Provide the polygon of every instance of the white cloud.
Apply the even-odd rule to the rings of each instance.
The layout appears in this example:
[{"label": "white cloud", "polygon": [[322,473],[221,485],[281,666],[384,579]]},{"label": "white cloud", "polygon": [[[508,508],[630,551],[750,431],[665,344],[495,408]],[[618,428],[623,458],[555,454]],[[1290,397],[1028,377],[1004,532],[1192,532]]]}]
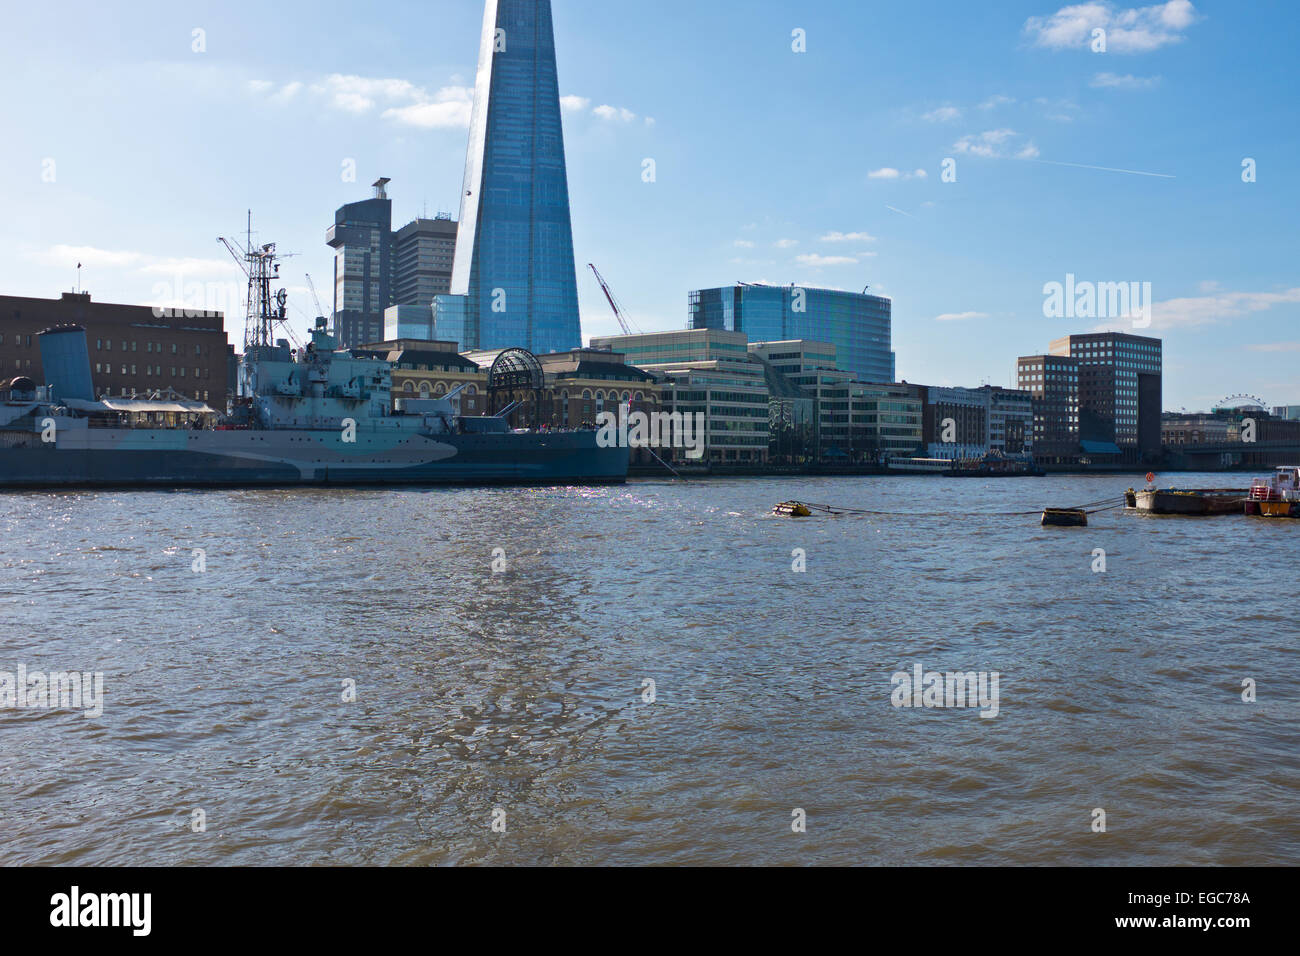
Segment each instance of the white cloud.
[{"label": "white cloud", "polygon": [[958,313],[947,313],[941,314],[935,317],[935,321],[957,321],[980,318],[987,318],[988,314],[983,312],[973,311],[967,311]]},{"label": "white cloud", "polygon": [[1164,329],[1216,323],[1245,316],[1270,309],[1275,306],[1300,302],[1300,286],[1279,292],[1225,292],[1197,297],[1180,298],[1155,303],[1152,308],[1152,327]]},{"label": "white cloud", "polygon": [[774,244],[776,248],[784,249],[793,248],[799,244],[798,240],[790,239],[779,239]]},{"label": "white cloud", "polygon": [[960,118],[962,114],[959,108],[951,106],[943,106],[922,115],[922,119],[931,122],[948,122],[956,120]]},{"label": "white cloud", "polygon": [[1051,49],[1089,49],[1096,29],[1106,30],[1106,52],[1140,53],[1183,41],[1183,34],[1199,17],[1190,0],[1175,0],[1139,8],[1120,8],[1105,0],[1092,0],[1063,7],[1048,17],[1029,17],[1022,30],[1034,45]]},{"label": "white cloud", "polygon": [[929,174],[923,169],[918,168],[910,172],[903,172],[896,168],[890,167],[885,167],[868,172],[868,178],[886,180],[909,180],[915,178],[925,179]]},{"label": "white cloud", "polygon": [[408,105],[391,107],[382,113],[382,117],[406,125],[427,129],[451,129],[468,128],[470,121],[473,102],[473,89],[466,87],[446,87],[441,89],[428,100]]},{"label": "white cloud", "polygon": [[329,107],[359,116],[380,108],[382,117],[402,124],[426,129],[441,128],[468,128],[474,92],[472,87],[461,85],[447,86],[431,93],[424,88],[402,79],[366,77],[348,74],[331,74],[309,85],[299,81],[291,81],[276,88],[275,84],[264,80],[250,80],[246,86],[251,93],[265,97],[268,102],[285,105],[306,91],[324,101]]},{"label": "white cloud", "polygon": [[1121,75],[1106,72],[1096,74],[1090,82],[1090,86],[1094,88],[1104,88],[1130,90],[1145,89],[1153,87],[1159,84],[1161,80],[1161,76],[1151,76],[1143,77],[1130,74]]},{"label": "white cloud", "polygon": [[596,107],[592,112],[599,118],[609,121],[619,121],[628,123],[636,119],[637,115],[633,112],[625,108],[615,107],[608,105],[602,105]]},{"label": "white cloud", "polygon": [[1012,97],[1001,94],[995,94],[982,102],[977,106],[981,110],[990,110],[1000,106],[1013,104],[1017,101]]},{"label": "white cloud", "polygon": [[796,257],[796,261],[803,265],[816,268],[831,266],[857,264],[858,258],[843,256],[824,256],[817,254],[803,254]]},{"label": "white cloud", "polygon": [[233,260],[195,257],[169,257],[153,259],[140,266],[138,271],[148,274],[172,277],[182,275],[191,279],[202,276],[207,277],[229,277],[237,268]]},{"label": "white cloud", "polygon": [[875,242],[876,238],[864,232],[857,232],[845,233],[837,231],[832,231],[820,237],[822,242]]},{"label": "white cloud", "polygon": [[139,252],[106,250],[88,246],[77,246],[58,244],[34,254],[33,258],[47,265],[76,268],[77,262],[88,268],[104,267],[115,268],[123,268],[136,264],[145,257]]},{"label": "white cloud", "polygon": [[741,248],[754,248],[756,244],[752,241],[740,239],[734,241],[734,246]]},{"label": "white cloud", "polygon": [[169,278],[180,277],[188,281],[209,278],[229,279],[238,275],[238,268],[232,259],[166,256],[131,250],[111,250],[94,247],[57,244],[46,249],[29,253],[30,258],[42,264],[59,268],[75,269],[78,263],[88,270],[103,269],[132,272],[142,275]]},{"label": "white cloud", "polygon": [[584,112],[590,105],[591,99],[575,95],[567,95],[560,98],[560,104],[563,111],[570,112]]},{"label": "white cloud", "polygon": [[1014,130],[1003,128],[964,136],[953,145],[955,152],[987,158],[1005,158],[1011,156],[1024,159],[1038,157],[1039,151],[1032,142],[1027,141],[1017,145],[1018,135]]},{"label": "white cloud", "polygon": [[331,74],[322,81],[312,86],[312,91],[326,96],[334,107],[348,112],[363,113],[373,109],[379,100],[390,102],[397,100],[417,101],[423,99],[423,91],[408,81],[394,78],[377,78],[340,74]]}]

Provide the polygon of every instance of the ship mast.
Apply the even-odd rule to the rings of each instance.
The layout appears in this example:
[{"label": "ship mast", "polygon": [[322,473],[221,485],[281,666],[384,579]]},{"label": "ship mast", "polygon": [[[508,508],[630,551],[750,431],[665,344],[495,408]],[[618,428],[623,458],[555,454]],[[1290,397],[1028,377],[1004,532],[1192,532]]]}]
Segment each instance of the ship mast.
[{"label": "ship mast", "polygon": [[227,249],[248,280],[246,321],[244,343],[245,355],[251,349],[263,347],[268,348],[273,345],[273,325],[285,322],[287,294],[282,287],[272,296],[271,283],[280,281],[279,271],[280,265],[275,242],[255,247],[252,240],[250,209],[249,213],[246,242],[242,247],[237,240],[218,239]]}]

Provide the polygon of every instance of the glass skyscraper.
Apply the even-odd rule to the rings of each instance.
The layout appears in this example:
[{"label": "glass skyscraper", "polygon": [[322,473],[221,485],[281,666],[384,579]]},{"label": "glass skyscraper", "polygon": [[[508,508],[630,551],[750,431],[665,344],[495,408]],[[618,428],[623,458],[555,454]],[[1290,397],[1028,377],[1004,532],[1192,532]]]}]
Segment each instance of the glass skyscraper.
[{"label": "glass skyscraper", "polygon": [[450,296],[439,296],[435,302],[439,338],[457,341],[463,350],[524,347],[538,354],[581,347],[581,332],[550,0],[487,0],[482,36]]},{"label": "glass skyscraper", "polygon": [[746,333],[750,342],[771,342],[803,339],[834,344],[839,368],[853,373],[861,382],[892,383],[895,379],[895,356],[892,350],[892,304],[889,299],[872,295],[807,287],[740,284],[732,286],[695,291],[689,294],[689,329],[722,329]]}]

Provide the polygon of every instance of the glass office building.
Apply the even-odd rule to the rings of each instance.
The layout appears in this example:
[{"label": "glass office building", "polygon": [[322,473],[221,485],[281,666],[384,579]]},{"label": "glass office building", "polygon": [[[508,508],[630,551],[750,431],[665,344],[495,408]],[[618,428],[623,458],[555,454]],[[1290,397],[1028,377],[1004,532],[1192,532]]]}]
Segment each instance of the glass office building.
[{"label": "glass office building", "polygon": [[834,344],[840,369],[851,372],[859,381],[889,383],[895,381],[895,356],[892,350],[891,300],[878,296],[818,288],[748,284],[691,291],[688,308],[690,329],[716,329],[745,332],[750,342],[771,342],[804,339]]},{"label": "glass office building", "polygon": [[[436,305],[439,338],[457,341],[463,350],[524,347],[538,354],[580,348],[581,340],[571,224],[550,0],[487,0],[481,43],[450,296],[439,296]],[[451,301],[455,295],[466,298],[462,304]]]}]

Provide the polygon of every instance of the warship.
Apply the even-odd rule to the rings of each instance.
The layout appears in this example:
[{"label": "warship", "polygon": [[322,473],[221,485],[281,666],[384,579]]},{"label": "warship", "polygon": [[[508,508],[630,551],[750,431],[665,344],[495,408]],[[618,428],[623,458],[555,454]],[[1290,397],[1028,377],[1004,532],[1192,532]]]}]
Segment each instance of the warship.
[{"label": "warship", "polygon": [[275,325],[285,321],[285,292],[271,296],[271,282],[279,279],[273,243],[256,249],[248,247],[249,309],[238,395],[224,412],[174,394],[136,398],[94,397],[85,328],[74,325],[53,327],[39,334],[45,385],[22,375],[0,384],[0,488],[121,487],[127,488],[301,486],[541,484],[606,484],[626,481],[630,450],[599,445],[596,430],[540,430],[511,428],[508,418],[515,404],[490,417],[459,415],[459,389],[437,398],[393,398],[391,364],[368,353],[340,350],[323,317],[317,319],[308,344],[294,349],[286,339],[273,339]]}]

